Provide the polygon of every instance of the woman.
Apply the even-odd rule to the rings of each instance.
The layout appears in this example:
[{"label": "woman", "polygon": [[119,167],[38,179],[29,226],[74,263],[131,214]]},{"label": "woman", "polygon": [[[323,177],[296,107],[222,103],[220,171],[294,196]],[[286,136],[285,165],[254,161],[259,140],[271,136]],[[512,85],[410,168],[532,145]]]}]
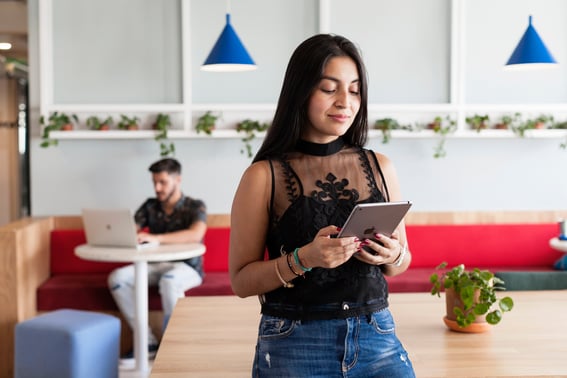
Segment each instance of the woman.
[{"label": "woman", "polygon": [[405,271],[411,262],[403,222],[391,237],[376,234],[376,239],[359,240],[353,237],[334,238],[354,206],[359,203],[400,200],[400,190],[394,168],[387,157],[362,148],[367,140],[367,79],[363,62],[354,44],[343,37],[332,35],[315,35],[299,45],[290,59],[273,122],[262,145],[253,162],[243,175],[235,196],[231,212],[230,271],[233,291],[241,297],[256,295],[260,297],[262,312],[253,370],[254,377],[414,377],[413,368],[405,350],[395,335],[393,321],[388,308],[388,290],[384,275],[396,275]]}]

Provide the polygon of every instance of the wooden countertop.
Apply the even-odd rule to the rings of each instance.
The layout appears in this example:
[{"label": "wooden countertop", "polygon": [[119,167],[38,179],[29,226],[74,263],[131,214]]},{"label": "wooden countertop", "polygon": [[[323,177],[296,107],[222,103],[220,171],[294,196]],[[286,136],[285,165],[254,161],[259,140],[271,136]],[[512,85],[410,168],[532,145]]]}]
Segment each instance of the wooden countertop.
[{"label": "wooden countertop", "polygon": [[[428,293],[396,293],[390,295],[390,307],[396,322],[398,335],[410,355],[417,377],[480,377],[567,376],[567,290],[557,291],[540,291],[508,292],[515,302],[514,311],[504,314],[502,322],[486,333],[478,334],[468,334],[448,331],[442,320],[444,313],[444,298],[433,297]],[[171,318],[152,369],[151,378],[186,377],[250,377],[258,326],[260,305],[256,297],[242,299],[235,296],[216,296],[212,297],[190,297],[179,300]]]}]

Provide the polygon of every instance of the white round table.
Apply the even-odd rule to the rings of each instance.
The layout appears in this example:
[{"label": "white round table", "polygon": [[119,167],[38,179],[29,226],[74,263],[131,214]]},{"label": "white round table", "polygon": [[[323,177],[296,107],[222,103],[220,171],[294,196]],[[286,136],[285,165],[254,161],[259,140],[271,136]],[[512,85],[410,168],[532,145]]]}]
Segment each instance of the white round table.
[{"label": "white round table", "polygon": [[148,262],[183,260],[203,255],[206,249],[204,245],[199,243],[191,244],[166,244],[154,247],[149,247],[140,249],[132,248],[104,247],[96,247],[85,244],[75,247],[75,254],[82,259],[109,262],[133,262],[135,269],[135,315],[134,344],[135,370],[145,374],[149,372],[148,351]]},{"label": "white round table", "polygon": [[549,244],[553,249],[566,253],[567,253],[567,240],[561,240],[557,237],[550,239]]}]

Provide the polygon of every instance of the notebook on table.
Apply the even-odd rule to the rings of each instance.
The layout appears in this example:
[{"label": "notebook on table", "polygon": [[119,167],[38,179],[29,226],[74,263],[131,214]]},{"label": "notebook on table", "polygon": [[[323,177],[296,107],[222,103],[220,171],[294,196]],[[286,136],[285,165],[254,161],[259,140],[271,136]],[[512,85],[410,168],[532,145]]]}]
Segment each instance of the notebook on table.
[{"label": "notebook on table", "polygon": [[136,225],[133,216],[129,209],[90,209],[86,208],[82,210],[82,216],[86,237],[87,243],[92,246],[101,247],[107,247],[130,248],[142,249],[159,245],[158,243],[138,243]]}]

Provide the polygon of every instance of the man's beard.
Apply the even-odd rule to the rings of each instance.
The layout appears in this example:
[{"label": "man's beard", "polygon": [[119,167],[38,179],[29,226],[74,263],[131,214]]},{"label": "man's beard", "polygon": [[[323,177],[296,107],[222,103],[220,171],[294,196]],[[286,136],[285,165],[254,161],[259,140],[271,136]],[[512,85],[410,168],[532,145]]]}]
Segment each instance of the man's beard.
[{"label": "man's beard", "polygon": [[177,188],[175,186],[165,197],[165,199],[159,201],[163,204],[166,204],[171,198],[174,194]]}]

